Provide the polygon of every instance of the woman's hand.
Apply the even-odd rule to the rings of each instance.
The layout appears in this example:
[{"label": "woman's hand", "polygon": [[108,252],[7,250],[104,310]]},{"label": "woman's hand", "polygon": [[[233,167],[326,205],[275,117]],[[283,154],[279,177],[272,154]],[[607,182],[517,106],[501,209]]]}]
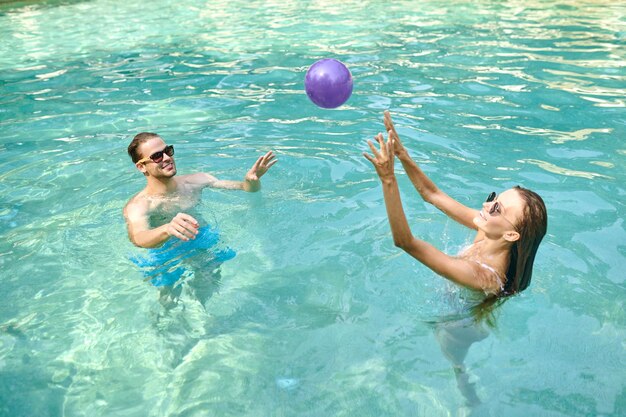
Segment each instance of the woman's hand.
[{"label": "woman's hand", "polygon": [[394,151],[396,156],[400,159],[409,158],[408,151],[404,147],[397,133],[389,111],[384,111],[384,124],[388,133],[391,134],[394,141]]},{"label": "woman's hand", "polygon": [[382,133],[379,133],[375,138],[379,145],[381,151],[378,151],[374,144],[368,140],[367,142],[374,156],[373,157],[366,153],[363,153],[364,157],[370,161],[374,166],[378,175],[382,181],[394,178],[394,140],[391,132],[389,132],[387,142],[385,143]]}]

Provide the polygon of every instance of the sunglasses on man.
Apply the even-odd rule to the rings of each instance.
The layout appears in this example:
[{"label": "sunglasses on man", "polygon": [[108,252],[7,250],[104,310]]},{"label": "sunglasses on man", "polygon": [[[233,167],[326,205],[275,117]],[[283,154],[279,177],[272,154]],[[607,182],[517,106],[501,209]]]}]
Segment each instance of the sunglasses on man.
[{"label": "sunglasses on man", "polygon": [[142,159],[136,162],[138,163],[142,163],[151,160],[156,163],[160,163],[163,159],[163,155],[165,154],[171,157],[174,155],[174,146],[172,145],[167,145],[163,150],[155,152],[148,157]]}]

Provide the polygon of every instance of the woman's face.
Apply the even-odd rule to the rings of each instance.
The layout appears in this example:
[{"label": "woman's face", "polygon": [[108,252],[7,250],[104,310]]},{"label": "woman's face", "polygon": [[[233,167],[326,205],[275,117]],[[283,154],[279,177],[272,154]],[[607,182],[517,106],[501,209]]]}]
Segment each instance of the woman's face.
[{"label": "woman's face", "polygon": [[485,202],[482,208],[474,219],[474,224],[488,235],[504,235],[506,232],[513,231],[517,232],[517,226],[520,222],[522,218],[525,206],[525,202],[515,189],[510,189],[503,192],[490,202]]}]

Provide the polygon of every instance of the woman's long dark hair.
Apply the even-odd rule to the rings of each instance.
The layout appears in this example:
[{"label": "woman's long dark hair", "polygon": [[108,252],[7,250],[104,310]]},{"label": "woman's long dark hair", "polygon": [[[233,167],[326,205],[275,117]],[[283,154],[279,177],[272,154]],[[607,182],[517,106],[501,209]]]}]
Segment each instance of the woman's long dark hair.
[{"label": "woman's long dark hair", "polygon": [[547,230],[547,210],[541,197],[533,191],[516,185],[514,188],[525,202],[525,206],[522,217],[516,226],[516,231],[520,234],[520,238],[513,244],[510,251],[509,264],[506,274],[506,282],[503,290],[500,294],[490,296],[472,309],[476,321],[486,320],[489,325],[493,326],[495,322],[492,314],[495,308],[503,302],[507,296],[520,292],[527,288],[531,280],[534,261],[538,248]]},{"label": "woman's long dark hair", "polygon": [[522,291],[527,288],[531,281],[533,265],[537,250],[547,230],[547,211],[544,203],[542,199],[539,195],[532,191],[516,185],[514,188],[526,203],[522,217],[516,226],[517,231],[521,236],[513,245],[510,252],[509,265],[506,275],[506,282],[504,288],[504,295],[510,295]]}]

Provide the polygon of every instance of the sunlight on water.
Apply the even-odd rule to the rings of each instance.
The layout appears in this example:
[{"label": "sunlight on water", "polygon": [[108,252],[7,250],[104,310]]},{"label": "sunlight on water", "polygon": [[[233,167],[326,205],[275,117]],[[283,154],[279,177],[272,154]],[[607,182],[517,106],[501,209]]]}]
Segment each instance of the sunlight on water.
[{"label": "sunlight on water", "polygon": [[[626,7],[615,1],[408,2],[330,1],[210,2],[198,0],[138,2],[62,0],[5,2],[0,5],[0,273],[5,298],[0,307],[0,416],[223,416],[409,416],[619,416],[626,410],[624,352],[625,179]],[[468,206],[478,207],[489,193],[520,184],[542,194],[550,215],[548,234],[540,248],[530,289],[497,308],[497,329],[473,332],[462,326],[471,297],[426,269],[393,246],[378,179],[363,154],[366,141],[384,129],[381,112],[388,108],[411,155],[443,190]],[[191,259],[178,304],[165,308],[133,259],[146,253],[129,243],[121,209],[145,184],[125,152],[130,139],[140,131],[155,131],[174,144],[180,174],[205,171],[224,179],[241,179],[259,155],[273,148],[280,162],[265,176],[260,194],[206,190],[197,209],[206,225],[219,228],[221,242],[237,254],[213,272]],[[401,170],[399,183],[413,233],[454,255],[470,242],[473,235],[420,200]],[[316,108],[304,93],[304,74],[313,61],[330,57],[342,60],[354,75],[354,92],[347,103],[335,111]],[[466,372],[455,371],[439,346],[455,325],[474,343],[465,359]],[[190,279],[202,274],[204,286],[194,288]]]}]

